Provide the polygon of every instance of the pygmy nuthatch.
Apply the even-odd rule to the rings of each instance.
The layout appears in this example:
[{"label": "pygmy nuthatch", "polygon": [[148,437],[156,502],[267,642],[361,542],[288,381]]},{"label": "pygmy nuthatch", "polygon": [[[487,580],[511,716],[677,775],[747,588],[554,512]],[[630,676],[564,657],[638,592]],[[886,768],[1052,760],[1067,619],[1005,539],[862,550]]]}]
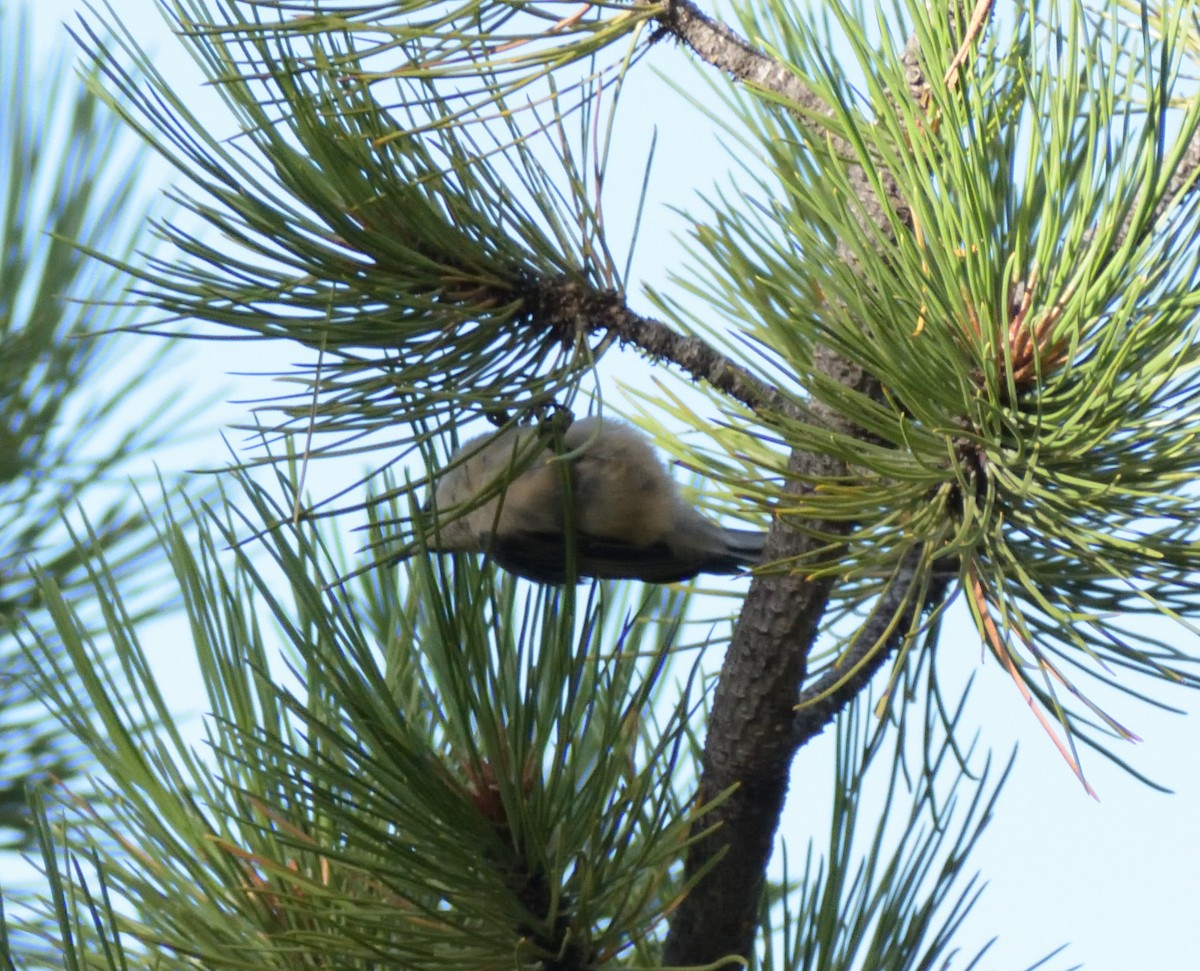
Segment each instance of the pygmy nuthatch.
[{"label": "pygmy nuthatch", "polygon": [[[675,484],[645,439],[628,425],[589,416],[572,423],[562,437],[562,458],[546,445],[537,450],[537,431],[531,427],[511,428],[476,438],[459,448],[434,488],[432,507],[438,521],[426,539],[430,550],[445,552],[485,552],[509,572],[543,583],[564,583],[572,555],[575,575],[662,583],[689,579],[700,573],[730,574],[760,562],[765,533],[724,528],[706,519],[682,499]],[[568,524],[574,528],[573,545],[566,537]]]}]

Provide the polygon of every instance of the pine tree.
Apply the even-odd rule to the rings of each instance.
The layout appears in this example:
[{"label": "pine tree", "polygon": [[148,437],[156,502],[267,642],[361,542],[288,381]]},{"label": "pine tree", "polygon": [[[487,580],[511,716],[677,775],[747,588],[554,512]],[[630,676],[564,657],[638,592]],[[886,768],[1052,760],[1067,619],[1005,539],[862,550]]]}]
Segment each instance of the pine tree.
[{"label": "pine tree", "polygon": [[[1192,3],[1086,6],[829,2],[818,14],[772,0],[739,6],[731,26],[680,0],[641,4],[188,2],[163,7],[240,125],[233,141],[209,132],[138,45],[137,27],[101,13],[81,31],[111,105],[189,180],[180,201],[213,232],[161,224],[172,257],[129,262],[137,302],[234,338],[288,338],[311,353],[291,396],[272,398],[262,452],[229,474],[225,503],[176,503],[160,531],[187,608],[207,696],[206,755],[195,753],[158,696],[115,574],[94,569],[118,665],[109,665],[52,576],[40,585],[57,633],[29,635],[47,704],[105,769],[102,786],[41,816],[56,949],[72,968],[721,967],[911,969],[979,966],[953,939],[978,890],[967,863],[1002,782],[957,729],[968,701],[945,693],[936,666],[942,616],[955,596],[969,605],[981,644],[1023,695],[1084,785],[1088,749],[1115,760],[1128,733],[1093,697],[1111,690],[1152,701],[1162,684],[1198,685],[1194,653],[1145,631],[1146,616],[1187,623],[1195,591],[1196,247],[1200,104],[1185,89],[1200,51]],[[617,409],[603,368],[639,353],[661,377],[629,414],[674,459],[699,473],[712,514],[770,526],[764,561],[737,599],[694,601],[673,586],[525,583],[484,557],[432,555],[421,508],[455,447],[486,421],[532,428],[554,450],[571,416]],[[636,258],[606,233],[607,163],[622,104],[668,41],[686,47],[730,105],[750,164],[692,214],[691,261],[668,290],[639,290]],[[806,782],[834,796],[829,846],[777,880],[766,877],[793,756],[836,721],[836,777]],[[364,492],[309,498],[303,486],[309,466],[368,458]],[[868,779],[882,780],[884,807],[861,800]],[[619,196],[646,214],[654,201],[624,188]],[[364,551],[344,539],[366,520]]]},{"label": "pine tree", "polygon": [[[126,596],[143,619],[160,612],[166,605],[147,598],[163,571],[154,566],[156,546],[147,510],[127,493],[132,461],[159,448],[167,434],[182,435],[187,415],[153,389],[154,378],[169,367],[165,347],[116,333],[130,316],[116,301],[128,280],[82,250],[98,250],[116,260],[130,258],[140,237],[147,201],[133,174],[145,156],[121,125],[71,73],[70,59],[60,54],[42,63],[21,10],[7,8],[0,19],[0,134],[6,160],[0,196],[0,521],[4,538],[0,556],[0,842],[5,850],[32,845],[26,790],[53,778],[61,783],[84,765],[82,747],[47,720],[31,689],[32,658],[22,651],[18,638],[23,622],[46,624],[32,562],[75,602],[92,627],[99,621],[95,606],[84,603],[91,588],[86,565],[90,555],[104,550]],[[146,404],[159,394],[155,417],[130,428],[121,410],[138,394]]]}]

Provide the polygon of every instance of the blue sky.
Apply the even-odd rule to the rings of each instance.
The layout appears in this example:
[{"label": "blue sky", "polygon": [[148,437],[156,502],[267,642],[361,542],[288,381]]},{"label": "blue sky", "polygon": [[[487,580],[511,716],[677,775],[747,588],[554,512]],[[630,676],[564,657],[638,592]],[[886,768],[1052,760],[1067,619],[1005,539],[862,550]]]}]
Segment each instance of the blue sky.
[{"label": "blue sky", "polygon": [[[969,951],[996,933],[1001,939],[982,966],[1002,971],[1024,968],[1062,942],[1071,945],[1050,967],[1084,966],[1092,971],[1116,971],[1148,967],[1165,970],[1196,968],[1200,945],[1194,914],[1200,895],[1200,843],[1195,834],[1200,805],[1200,728],[1194,717],[1169,714],[1126,699],[1117,700],[1114,714],[1144,740],[1123,753],[1139,769],[1175,791],[1172,796],[1153,792],[1093,755],[1088,761],[1089,778],[1101,799],[1089,799],[1052,747],[1006,675],[984,653],[961,609],[944,633],[940,654],[958,678],[976,677],[968,718],[1000,757],[1019,742],[1020,757],[993,824],[973,860],[990,884],[968,922],[962,943]],[[731,165],[709,120],[648,69],[651,63],[699,94],[705,91],[681,53],[663,43],[640,69],[645,91],[626,99],[622,118],[631,151],[643,153],[656,126],[659,145],[635,276],[664,287],[668,270],[685,256],[673,234],[682,224],[668,207],[697,205],[695,194],[721,179]],[[186,349],[187,373],[206,385],[227,384],[226,404],[206,414],[204,426],[183,455],[160,455],[160,461],[191,466],[222,463],[228,455],[221,430],[246,417],[245,399],[268,395],[261,379],[237,376],[226,345],[197,343]],[[151,0],[113,0],[112,8],[148,49],[159,52],[158,66],[190,97],[194,109],[220,131],[230,126],[211,90],[201,89],[198,74],[177,50]],[[824,743],[800,754],[784,829],[795,859],[825,808],[830,746]],[[186,709],[195,674],[180,650],[181,637],[164,630],[159,638],[160,677]],[[30,5],[40,42],[49,45],[70,42],[60,25],[76,6],[66,0],[42,0]],[[275,370],[299,355],[277,348],[254,354],[253,370]],[[149,187],[167,184],[171,173],[163,166],[148,166],[142,181]],[[1165,697],[1157,685],[1152,691],[1188,711],[1197,711],[1197,698],[1182,691]],[[633,215],[609,211],[614,221]]]}]

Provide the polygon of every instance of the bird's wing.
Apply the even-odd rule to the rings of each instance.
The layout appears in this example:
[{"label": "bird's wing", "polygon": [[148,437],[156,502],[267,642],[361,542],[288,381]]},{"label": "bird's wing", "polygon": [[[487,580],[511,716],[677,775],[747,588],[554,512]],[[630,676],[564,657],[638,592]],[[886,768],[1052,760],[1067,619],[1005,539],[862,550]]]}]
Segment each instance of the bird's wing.
[{"label": "bird's wing", "polygon": [[[580,534],[576,540],[574,551],[574,575],[578,577],[597,577],[607,579],[636,579],[657,583],[681,581],[695,576],[704,565],[695,561],[683,562],[665,542],[646,546],[598,538]],[[498,565],[511,572],[538,582],[561,584],[567,581],[567,552],[561,534],[524,532],[519,535],[493,538],[490,548],[492,557]]]}]

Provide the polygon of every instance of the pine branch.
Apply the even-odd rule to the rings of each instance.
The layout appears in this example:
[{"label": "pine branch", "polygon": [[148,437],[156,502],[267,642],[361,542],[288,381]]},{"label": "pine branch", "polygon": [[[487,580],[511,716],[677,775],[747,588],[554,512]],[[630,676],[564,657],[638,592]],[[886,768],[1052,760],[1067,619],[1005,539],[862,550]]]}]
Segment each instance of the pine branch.
[{"label": "pine branch", "polygon": [[[730,954],[752,954],[765,871],[786,794],[789,769],[798,746],[794,727],[798,687],[806,677],[808,656],[834,583],[830,577],[813,579],[799,572],[758,576],[752,582],[728,648],[712,702],[698,800],[703,805],[736,785],[733,795],[703,817],[703,827],[716,829],[692,846],[684,866],[687,878],[713,867],[681,903],[673,919],[664,952],[664,963],[673,966],[703,965]],[[836,535],[845,531],[845,524],[825,522],[806,534],[777,519],[768,536],[765,558],[768,562],[810,556],[828,543],[816,533]],[[798,495],[812,488],[807,483],[846,475],[845,464],[829,457],[794,451],[790,459],[788,491]],[[858,390],[867,390],[870,376],[819,345],[815,350],[820,367]],[[813,413],[831,428],[850,433],[847,422],[820,402],[813,401]],[[885,653],[890,653],[899,641],[894,636]]]},{"label": "pine branch", "polygon": [[523,296],[532,320],[567,340],[576,333],[606,333],[622,344],[634,345],[652,359],[673,364],[697,381],[703,381],[755,411],[767,406],[784,407],[782,398],[775,390],[735,363],[698,336],[680,334],[659,320],[642,316],[632,311],[617,291],[599,291],[565,278],[537,280]]},{"label": "pine branch", "polygon": [[[832,577],[810,578],[799,572],[764,575],[753,580],[714,696],[699,797],[705,806],[732,789],[732,796],[703,817],[703,827],[722,824],[688,850],[687,876],[706,873],[676,911],[665,949],[669,964],[704,964],[735,953],[751,954],[763,882],[795,752],[855,696],[901,644],[921,608],[939,603],[949,584],[918,585],[919,574],[902,569],[845,656],[842,666],[801,691],[808,673],[807,660],[835,582]],[[589,263],[560,241],[532,233],[539,241],[532,254],[497,251],[490,245],[499,235],[480,219],[474,235],[448,231],[432,189],[416,221],[410,192],[386,219],[361,220],[358,207],[330,194],[325,212],[339,216],[341,231],[329,253],[324,235],[311,258],[320,265],[344,270],[342,246],[361,237],[361,251],[375,255],[399,238],[407,252],[393,252],[395,267],[434,262],[399,290],[420,297],[408,303],[405,338],[421,349],[434,333],[439,355],[462,333],[502,332],[507,361],[525,362],[517,347],[528,335],[519,329],[466,326],[479,318],[508,322],[508,311],[540,333],[545,345],[575,346],[585,334],[632,345],[661,361],[667,361],[756,410],[773,407],[780,395],[705,343],[630,311],[619,294],[579,281],[606,277],[566,276]],[[724,25],[707,18],[687,0],[665,0],[660,23],[704,60],[792,109],[822,144],[847,161],[854,216],[869,231],[868,239],[883,250],[912,224],[906,201],[887,172],[869,174],[853,159],[875,159],[843,138],[828,105],[786,65],[757,50]],[[825,563],[837,557],[837,540],[851,525],[814,516],[802,532],[786,521],[777,521],[767,542],[769,559],[802,564],[818,553]],[[813,488],[808,483],[852,476],[854,455],[815,455],[796,450],[790,458],[787,490],[798,497]],[[814,376],[870,396],[875,384],[869,373],[819,345],[812,348]],[[842,438],[867,438],[861,426],[815,398],[804,414],[805,421]],[[898,93],[923,102],[928,87],[917,46],[910,41],[903,56],[905,76]],[[501,184],[496,178],[444,186],[467,212]],[[415,141],[395,157],[420,175],[431,163]],[[453,348],[492,367],[496,356],[465,338]],[[294,158],[290,170],[294,185],[328,184]],[[472,390],[509,387],[507,366],[498,379],[481,369]],[[319,293],[311,332],[321,336],[332,329]],[[430,254],[475,253],[476,261],[461,260],[462,273],[445,274],[454,257],[432,260]],[[429,307],[450,311],[446,328],[430,324]],[[842,254],[855,275],[865,279],[865,271],[843,247]],[[952,73],[961,65],[965,47],[945,59]],[[558,939],[555,927],[535,942],[549,949]],[[353,335],[380,342],[380,334],[362,325]],[[465,145],[448,156],[466,161],[476,158]],[[369,198],[392,198],[371,182]],[[260,219],[256,199],[245,218]],[[586,962],[587,956],[569,954],[569,964]],[[273,242],[277,228],[267,224],[264,235]],[[229,195],[240,201],[247,197],[240,186]],[[568,376],[577,363],[567,362],[560,373]],[[529,226],[531,222],[513,217],[512,225]],[[312,300],[307,278],[301,292]],[[345,197],[358,200],[359,185]]]},{"label": "pine branch", "polygon": [[[727,25],[709,18],[689,0],[667,0],[659,23],[705,62],[725,72],[739,82],[772,94],[791,106],[799,117],[807,115],[829,116],[829,106],[784,64],[752,46]],[[853,165],[847,173],[860,206],[860,219],[886,230],[888,223],[887,210],[861,166]],[[909,67],[910,93],[918,97],[924,86],[914,45],[905,51],[905,60]],[[853,147],[845,140],[822,128],[813,134],[822,141],[826,141],[835,153],[851,158],[854,154]],[[904,213],[906,209],[895,180],[884,172],[884,195],[893,212]]]},{"label": "pine branch", "polygon": [[[936,589],[921,595],[920,549],[914,549],[903,559],[894,581],[878,602],[870,619],[858,631],[841,662],[796,698],[795,685],[802,680],[806,654],[797,647],[811,641],[828,593],[829,581],[812,582],[792,576],[787,587],[789,594],[806,600],[798,624],[786,621],[772,636],[792,637],[784,671],[769,667],[773,660],[764,653],[738,649],[747,646],[745,637],[732,645],[718,687],[718,696],[737,698],[737,704],[714,704],[700,795],[702,801],[736,785],[733,795],[705,817],[707,822],[724,824],[700,843],[702,849],[689,859],[689,872],[700,860],[724,853],[718,864],[721,880],[703,880],[680,905],[664,955],[664,964],[675,966],[700,964],[730,953],[750,955],[754,943],[766,861],[770,856],[787,786],[788,769],[796,752],[819,733],[848,705],[895,653],[916,622],[923,603],[941,602],[949,582],[941,578]],[[765,683],[772,687],[766,696],[761,689]],[[734,717],[742,723],[729,731]]]},{"label": "pine branch", "polygon": [[796,708],[793,737],[797,750],[825,730],[836,714],[863,690],[894,652],[917,621],[922,604],[941,604],[950,588],[950,574],[940,573],[923,597],[918,597],[921,578],[919,569],[921,554],[920,548],[910,551],[901,563],[893,582],[880,598],[867,622],[859,629],[846,651],[836,664],[801,692]]},{"label": "pine branch", "polygon": [[826,113],[825,104],[793,73],[785,65],[752,46],[726,24],[711,19],[689,0],[667,0],[659,20],[663,28],[680,40],[705,62],[727,73],[737,81],[773,93],[804,111]]},{"label": "pine branch", "polygon": [[[712,703],[698,799],[702,805],[735,786],[731,797],[703,818],[703,826],[717,828],[690,848],[684,870],[689,877],[712,867],[681,903],[673,918],[664,951],[664,964],[678,966],[708,964],[730,954],[752,956],[764,877],[786,795],[790,765],[798,748],[816,734],[797,730],[797,693],[807,674],[807,660],[833,586],[832,578],[813,579],[799,573],[757,577],[752,583],[727,652]],[[828,114],[828,108],[786,66],[755,49],[725,25],[710,20],[687,0],[669,0],[661,22],[703,60],[796,106],[798,114]],[[848,176],[860,207],[858,212],[885,240],[892,237],[886,206],[900,215],[907,211],[894,179],[884,172],[882,198],[860,165],[851,165]],[[765,559],[801,561],[827,543],[812,536],[845,533],[845,523],[818,523],[807,536],[777,519],[769,534]],[[910,626],[901,618],[868,666],[820,706],[821,727],[859,692],[897,647]],[[801,483],[847,475],[845,463],[795,450],[790,457],[788,492],[801,493],[810,487]],[[865,372],[819,344],[814,349],[815,369],[857,391],[871,393],[873,382]],[[814,399],[814,416],[842,433],[863,437],[865,433]],[[911,94],[918,94],[924,83],[911,42],[906,52]],[[835,151],[848,157],[854,155],[849,144],[831,136]],[[855,643],[876,643],[870,627],[866,627]],[[905,598],[918,577],[914,574],[898,591]]]},{"label": "pine branch", "polygon": [[[1194,193],[1197,174],[1200,170],[1200,131],[1196,131],[1190,141],[1176,169],[1168,181],[1167,186],[1148,221],[1144,222],[1138,237],[1143,238],[1159,228],[1166,217],[1177,208],[1179,201],[1176,197],[1185,191]],[[1135,206],[1127,214],[1113,241],[1112,256],[1116,255],[1135,228],[1139,214]]]}]

